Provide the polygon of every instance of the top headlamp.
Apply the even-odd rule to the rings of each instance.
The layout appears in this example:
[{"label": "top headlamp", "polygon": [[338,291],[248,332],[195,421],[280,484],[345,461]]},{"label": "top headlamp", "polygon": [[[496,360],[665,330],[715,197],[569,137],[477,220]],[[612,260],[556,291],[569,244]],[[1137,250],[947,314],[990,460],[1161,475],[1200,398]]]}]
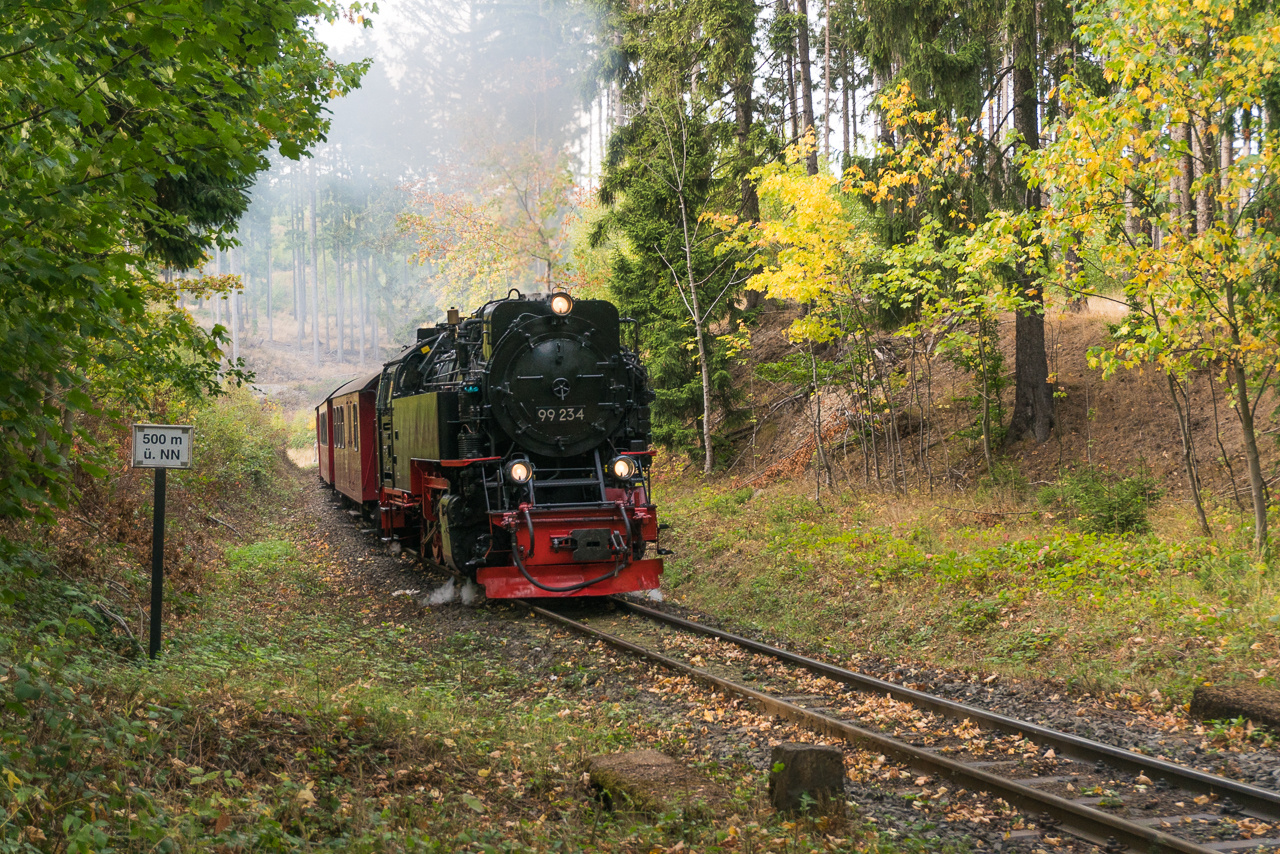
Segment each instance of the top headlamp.
[{"label": "top headlamp", "polygon": [[564,316],[570,313],[574,305],[574,301],[572,297],[565,293],[556,293],[550,299],[550,309],[557,315]]}]

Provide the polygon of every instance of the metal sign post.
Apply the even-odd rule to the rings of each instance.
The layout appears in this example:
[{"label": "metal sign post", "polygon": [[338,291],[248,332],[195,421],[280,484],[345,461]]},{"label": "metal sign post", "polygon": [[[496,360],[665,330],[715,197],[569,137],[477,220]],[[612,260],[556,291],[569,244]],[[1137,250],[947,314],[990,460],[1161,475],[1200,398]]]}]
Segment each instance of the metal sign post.
[{"label": "metal sign post", "polygon": [[162,634],[163,582],[164,531],[167,469],[159,466],[154,473],[153,529],[149,654],[150,659],[155,659],[160,651]]},{"label": "metal sign post", "polygon": [[189,425],[169,425],[135,424],[133,430],[132,467],[155,468],[153,515],[153,537],[149,657],[155,659],[160,651],[162,634],[164,530],[165,518],[166,478],[168,468],[190,468],[192,459],[193,427]]}]

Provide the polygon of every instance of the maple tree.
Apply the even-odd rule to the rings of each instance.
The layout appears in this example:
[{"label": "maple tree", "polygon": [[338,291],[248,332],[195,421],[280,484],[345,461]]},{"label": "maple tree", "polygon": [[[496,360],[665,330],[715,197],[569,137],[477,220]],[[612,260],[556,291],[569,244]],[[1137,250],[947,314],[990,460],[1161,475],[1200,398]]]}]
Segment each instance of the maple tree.
[{"label": "maple tree", "polygon": [[[1052,130],[1054,141],[1028,160],[1029,176],[1050,195],[1041,226],[1044,241],[1060,248],[1082,241],[1096,250],[1098,272],[1122,284],[1130,309],[1112,345],[1094,352],[1092,358],[1108,375],[1121,368],[1154,365],[1178,378],[1197,367],[1212,367],[1230,391],[1241,432],[1250,476],[1257,551],[1267,554],[1267,491],[1258,450],[1256,410],[1280,363],[1280,291],[1275,270],[1280,263],[1280,229],[1276,224],[1280,162],[1280,130],[1275,123],[1280,92],[1280,15],[1273,7],[1237,0],[1096,0],[1080,8],[1081,38],[1100,59],[1110,91],[1097,95],[1072,76],[1062,83],[1063,116]],[[1057,255],[1056,274],[1069,287],[1079,288],[1084,277],[1068,263],[1066,250]]]}]

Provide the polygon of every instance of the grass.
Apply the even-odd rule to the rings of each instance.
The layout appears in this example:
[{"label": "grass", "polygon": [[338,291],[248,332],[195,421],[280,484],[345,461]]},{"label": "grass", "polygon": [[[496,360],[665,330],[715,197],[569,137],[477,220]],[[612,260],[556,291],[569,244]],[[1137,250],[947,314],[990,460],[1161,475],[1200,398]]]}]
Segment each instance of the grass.
[{"label": "grass", "polygon": [[[501,612],[476,612],[473,627],[440,633],[428,619],[402,615],[345,586],[334,558],[301,514],[259,512],[299,504],[294,485],[276,485],[262,495],[259,510],[234,519],[240,538],[218,526],[217,558],[206,562],[186,608],[166,626],[166,650],[157,662],[143,660],[89,604],[111,593],[105,578],[122,558],[117,549],[88,550],[75,576],[33,547],[8,546],[0,565],[0,635],[0,851],[368,851],[894,851],[931,844],[891,838],[868,823],[781,818],[763,806],[763,778],[745,758],[722,762],[690,748],[691,722],[663,717],[635,683],[605,692],[593,676],[594,656],[558,653],[538,668],[508,656],[505,639],[512,629]],[[659,747],[686,758],[735,794],[729,810],[717,816],[604,810],[583,781],[584,758],[634,746]]]},{"label": "grass", "polygon": [[1189,513],[1178,506],[1155,510],[1147,533],[1087,532],[996,489],[970,504],[922,496],[894,499],[853,491],[825,495],[821,505],[812,501],[811,485],[777,485],[759,492],[686,480],[664,484],[656,500],[672,529],[665,543],[677,553],[668,560],[664,584],[682,603],[838,654],[875,653],[1026,676],[1047,676],[1090,689],[1130,691],[1182,699],[1201,681],[1242,681],[1274,687],[1280,668],[1280,573],[1257,562],[1248,550],[1250,532],[1233,513],[1220,509],[1213,521],[1218,539],[1198,537]]}]

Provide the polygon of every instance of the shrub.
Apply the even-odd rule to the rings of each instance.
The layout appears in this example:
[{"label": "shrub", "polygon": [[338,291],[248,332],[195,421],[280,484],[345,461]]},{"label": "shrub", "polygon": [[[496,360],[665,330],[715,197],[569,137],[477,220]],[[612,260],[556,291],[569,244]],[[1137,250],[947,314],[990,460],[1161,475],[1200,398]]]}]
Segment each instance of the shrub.
[{"label": "shrub", "polygon": [[1155,478],[1145,469],[1123,478],[1090,468],[1068,474],[1055,485],[1042,490],[1039,497],[1042,503],[1056,506],[1074,517],[1075,524],[1086,533],[1116,533],[1145,532],[1149,530],[1148,511],[1164,495]]},{"label": "shrub", "polygon": [[286,442],[287,430],[278,410],[257,400],[245,389],[235,389],[225,396],[208,403],[195,412],[195,465],[189,473],[197,482],[212,489],[215,493],[242,494],[246,488],[263,489],[272,483],[281,463],[281,452]]},{"label": "shrub", "polygon": [[296,412],[289,422],[288,433],[288,448],[298,450],[307,450],[312,449],[316,441],[315,411],[308,409]]}]

